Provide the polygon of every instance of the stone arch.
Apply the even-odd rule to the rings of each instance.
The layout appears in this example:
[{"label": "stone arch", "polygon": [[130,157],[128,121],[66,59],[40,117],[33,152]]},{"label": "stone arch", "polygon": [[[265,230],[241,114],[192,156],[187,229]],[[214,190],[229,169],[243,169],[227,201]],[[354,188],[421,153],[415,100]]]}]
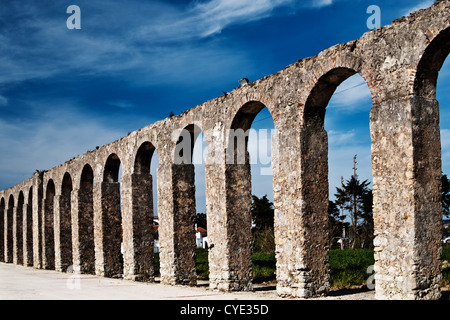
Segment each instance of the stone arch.
[{"label": "stone arch", "polygon": [[137,174],[146,174],[150,172],[150,170],[151,160],[156,149],[154,145],[151,142],[147,141],[141,144],[136,153],[134,164],[134,173]]},{"label": "stone arch", "polygon": [[78,193],[76,196],[75,216],[77,227],[77,232],[74,233],[73,245],[74,249],[73,257],[74,261],[74,269],[78,270],[82,273],[91,274],[95,274],[95,256],[94,233],[94,173],[90,164],[85,164],[83,167],[80,178]]},{"label": "stone arch", "polygon": [[[436,89],[439,73],[450,52],[450,23],[448,19],[442,29],[432,26],[428,29],[426,34],[428,38],[425,48],[416,66],[408,68],[409,77],[408,88],[408,109],[411,115],[411,132],[410,141],[412,153],[407,177],[414,190],[414,198],[417,204],[409,211],[405,210],[404,215],[415,223],[408,228],[415,233],[414,239],[405,238],[406,245],[412,248],[409,259],[414,260],[414,265],[407,260],[401,261],[403,270],[406,270],[402,276],[407,279],[410,297],[424,297],[428,299],[436,299],[440,297],[441,262],[440,260],[442,247],[441,240],[442,236],[441,191],[441,178],[442,170],[441,157],[440,116],[439,103],[436,98]],[[377,281],[377,293],[382,298],[392,294],[386,289],[387,285]],[[377,261],[379,270],[384,274],[389,274],[389,264]],[[422,284],[420,290],[415,290],[418,284]],[[380,246],[384,246],[380,236]],[[393,294],[398,294],[395,290]]]},{"label": "stone arch", "polygon": [[5,200],[3,196],[0,201],[0,262],[5,262],[5,235],[6,237],[5,228]]},{"label": "stone arch", "polygon": [[193,151],[195,143],[202,130],[198,124],[193,123],[186,126],[178,132],[178,138],[175,147],[173,156],[173,160],[174,164],[184,164],[188,165],[188,164],[192,165],[193,157]]},{"label": "stone arch", "polygon": [[63,176],[61,187],[61,193],[59,199],[59,264],[58,268],[62,271],[66,271],[68,267],[73,265],[72,250],[72,222],[71,209],[72,205],[71,196],[73,188],[73,184],[71,175],[67,172]]},{"label": "stone arch", "polygon": [[55,252],[54,229],[54,207],[55,203],[56,187],[53,179],[49,179],[47,183],[44,201],[44,207],[43,230],[43,265],[44,269],[55,269]]},{"label": "stone arch", "polygon": [[[195,168],[193,162],[193,151],[196,139],[202,131],[198,123],[191,123],[186,125],[183,129],[176,131],[174,137],[176,142],[173,152],[173,162],[168,166],[162,163],[158,169],[158,178],[160,182],[163,175],[170,180],[171,196],[170,206],[164,207],[158,212],[160,225],[158,230],[159,234],[161,269],[161,275],[163,283],[176,283],[190,285],[195,285],[197,281],[195,260],[196,254],[196,245],[194,224],[196,212],[195,183]],[[168,268],[164,268],[163,265],[172,265]]]},{"label": "stone arch", "polygon": [[103,182],[112,183],[118,183],[119,181],[119,171],[121,163],[120,159],[116,153],[111,153],[108,157],[105,163],[104,168],[103,178]]},{"label": "stone arch", "polygon": [[376,76],[364,69],[358,58],[348,55],[341,55],[336,59],[332,60],[330,66],[321,68],[322,73],[315,75],[315,80],[307,96],[303,107],[300,131],[300,178],[302,186],[300,190],[301,209],[302,213],[301,228],[307,230],[307,234],[299,244],[304,254],[302,258],[302,267],[298,274],[300,281],[299,286],[306,296],[326,294],[329,289],[329,276],[328,253],[329,241],[328,218],[329,191],[328,152],[328,135],[325,129],[325,120],[326,108],[331,98],[340,84],[352,76],[358,73],[367,83],[372,95],[372,107],[374,103],[374,83],[369,83],[367,79]]},{"label": "stone arch", "polygon": [[[212,223],[212,230],[208,234],[208,240],[212,243],[220,243],[226,238],[226,246],[222,248],[222,252],[213,249],[211,253],[211,264],[210,273],[215,277],[213,285],[229,290],[252,290],[252,266],[252,216],[251,211],[252,199],[250,156],[248,150],[248,140],[252,124],[255,118],[264,108],[268,108],[277,129],[276,118],[273,114],[274,110],[269,108],[264,102],[255,99],[255,94],[241,101],[241,105],[234,113],[225,132],[225,147],[226,151],[225,162],[225,203],[225,218],[213,216],[218,221]],[[224,284],[220,276],[226,269],[230,277]],[[227,265],[217,263],[224,254],[227,258]],[[219,221],[224,219],[225,228],[223,232],[219,229],[224,227]],[[264,97],[264,101],[270,103],[270,99]]]},{"label": "stone arch", "polygon": [[434,37],[426,47],[416,68],[410,68],[411,72],[414,77],[413,86],[413,92],[415,96],[431,99],[436,99],[436,86],[439,72],[445,60],[450,52],[450,26],[435,35],[433,35]]},{"label": "stone arch", "polygon": [[20,190],[15,211],[15,217],[14,221],[15,227],[14,225],[15,231],[14,236],[15,244],[14,248],[15,252],[14,257],[16,264],[23,264],[23,212],[25,201],[24,195],[23,191]]},{"label": "stone arch", "polygon": [[6,215],[6,225],[5,232],[6,230],[6,235],[5,239],[6,241],[5,248],[6,246],[5,257],[5,262],[10,263],[14,262],[13,261],[13,224],[14,210],[14,206],[15,202],[13,194],[9,195],[8,204]]}]

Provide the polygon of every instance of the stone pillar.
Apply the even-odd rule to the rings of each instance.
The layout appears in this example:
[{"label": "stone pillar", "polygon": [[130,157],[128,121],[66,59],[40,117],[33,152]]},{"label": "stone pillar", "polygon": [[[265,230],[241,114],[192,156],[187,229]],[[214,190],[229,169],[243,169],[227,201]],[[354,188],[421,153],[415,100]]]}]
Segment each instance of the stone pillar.
[{"label": "stone pillar", "polygon": [[372,108],[371,119],[372,156],[374,183],[374,213],[375,278],[376,298],[381,299],[438,299],[440,295],[439,283],[441,279],[440,268],[441,242],[441,179],[439,109],[437,101],[423,98],[409,96],[380,102]]},{"label": "stone pillar", "polygon": [[273,160],[273,175],[275,222],[275,236],[277,267],[277,291],[279,295],[306,298],[323,295],[329,291],[328,238],[328,165],[327,160],[328,148],[327,135],[323,127],[323,117],[311,114],[305,117],[305,123],[301,129],[278,130]]},{"label": "stone pillar", "polygon": [[32,207],[32,196],[30,196],[28,201],[25,205],[25,211],[23,223],[23,238],[24,248],[23,246],[24,254],[24,266],[33,266],[33,230]]},{"label": "stone pillar", "polygon": [[16,205],[14,209],[13,224],[13,244],[14,242],[13,251],[13,263],[23,265],[23,196],[19,196]]},{"label": "stone pillar", "polygon": [[158,177],[158,211],[160,224],[159,229],[160,255],[160,269],[162,283],[175,285],[175,284],[196,285],[196,267],[195,262],[196,246],[194,220],[196,212],[195,201],[194,166],[191,164],[160,164],[157,171]]},{"label": "stone pillar", "polygon": [[94,234],[94,218],[93,195],[93,187],[91,183],[88,187],[80,189],[74,189],[71,194],[72,201],[72,205],[71,209],[72,213],[72,235],[73,257],[73,270],[78,273],[91,274],[95,274],[95,257]]},{"label": "stone pillar", "polygon": [[32,204],[33,228],[33,264],[34,268],[43,268],[42,259],[42,228],[43,214],[42,210],[43,200],[43,194],[42,181],[43,173],[35,173],[33,176],[33,186],[32,195],[33,199]]},{"label": "stone pillar", "polygon": [[42,264],[44,269],[51,270],[55,270],[55,249],[54,216],[54,210],[55,196],[45,197],[43,201],[44,205],[44,213],[42,229],[42,245],[43,259]]},{"label": "stone pillar", "polygon": [[6,238],[5,221],[6,217],[5,212],[5,200],[3,199],[1,200],[0,209],[0,262],[5,262],[5,246]]},{"label": "stone pillar", "polygon": [[205,164],[206,182],[206,190],[208,226],[209,257],[210,283],[210,288],[226,291],[247,291],[252,290],[252,255],[251,246],[252,242],[251,225],[251,206],[252,202],[250,166],[247,160],[244,164]]},{"label": "stone pillar", "polygon": [[72,252],[72,242],[71,219],[71,202],[70,193],[55,196],[54,210],[55,216],[54,222],[55,242],[55,270],[62,272],[65,272],[69,266],[73,265]]},{"label": "stone pillar", "polygon": [[122,229],[121,231],[122,222],[120,206],[120,183],[116,182],[103,182],[94,186],[94,226],[95,248],[95,254],[96,274],[108,277],[117,277],[123,274],[123,259],[121,251],[122,237]]},{"label": "stone pillar", "polygon": [[149,174],[133,174],[129,175],[123,175],[121,179],[122,187],[122,191],[121,195],[123,206],[123,233],[124,263],[124,278],[139,281],[154,281],[154,243],[153,220],[152,176]]},{"label": "stone pillar", "polygon": [[10,200],[7,207],[5,225],[6,226],[5,231],[5,262],[9,263],[13,263],[13,241],[14,243],[13,236],[13,227],[14,205]]}]

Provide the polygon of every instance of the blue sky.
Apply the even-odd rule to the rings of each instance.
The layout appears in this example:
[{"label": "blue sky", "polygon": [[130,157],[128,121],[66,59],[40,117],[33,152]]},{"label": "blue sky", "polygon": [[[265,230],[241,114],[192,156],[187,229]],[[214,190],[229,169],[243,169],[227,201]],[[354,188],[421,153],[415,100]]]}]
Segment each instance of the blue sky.
[{"label": "blue sky", "polygon": [[[429,0],[408,1],[342,0],[249,0],[157,1],[131,0],[127,1],[107,0],[38,0],[2,0],[0,7],[0,145],[0,189],[8,188],[30,177],[36,169],[49,169],[87,151],[116,140],[130,132],[167,117],[172,110],[176,114],[235,89],[240,78],[246,77],[253,81],[274,73],[302,58],[315,55],[333,45],[357,39],[368,30],[366,22],[370,15],[365,12],[369,4],[381,7],[381,24],[386,25],[413,10],[430,6],[434,2]],[[342,175],[346,178],[351,176],[353,155],[357,153],[360,179],[371,179],[369,120],[371,101],[367,86],[357,74],[345,82],[337,89],[327,109],[325,124],[330,139],[330,188],[332,194]],[[438,98],[441,103],[441,120],[450,112],[445,107],[450,97],[445,89],[450,81],[450,67],[447,62],[441,71],[438,84]],[[260,168],[254,167],[253,192],[260,196],[268,194],[271,199],[271,176],[259,174]],[[81,8],[81,30],[68,30],[66,8],[73,3]],[[441,121],[444,171],[450,172],[445,156],[450,151],[450,127]],[[274,128],[268,111],[262,111],[255,120],[254,128]],[[204,205],[204,174],[199,167],[197,187],[200,211]]]}]

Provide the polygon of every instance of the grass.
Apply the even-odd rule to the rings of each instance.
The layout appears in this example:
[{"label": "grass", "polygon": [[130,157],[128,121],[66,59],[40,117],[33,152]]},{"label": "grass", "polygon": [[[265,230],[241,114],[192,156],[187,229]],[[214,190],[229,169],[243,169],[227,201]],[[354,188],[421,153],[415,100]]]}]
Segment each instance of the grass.
[{"label": "grass", "polygon": [[365,284],[367,279],[371,274],[367,272],[368,267],[374,264],[374,254],[373,250],[357,249],[349,249],[345,250],[330,250],[329,254],[330,274],[330,287],[339,289],[348,288],[352,286],[357,286]]},{"label": "grass", "polygon": [[[359,249],[352,249],[340,250],[329,250],[330,280],[330,284],[332,288],[339,289],[343,289],[366,284],[367,279],[371,274],[367,272],[367,268],[374,264],[374,255],[373,250]],[[254,276],[253,283],[261,283],[275,280],[276,260],[274,254],[256,253],[252,257],[252,268]],[[208,254],[207,250],[201,249],[197,249],[196,261],[197,267],[197,275],[199,279],[207,280],[209,276],[208,261]],[[443,277],[442,282],[442,286],[450,286],[450,266],[442,270]],[[446,260],[450,262],[450,246],[443,246],[442,261]],[[155,274],[159,274],[159,254],[155,254]]]}]

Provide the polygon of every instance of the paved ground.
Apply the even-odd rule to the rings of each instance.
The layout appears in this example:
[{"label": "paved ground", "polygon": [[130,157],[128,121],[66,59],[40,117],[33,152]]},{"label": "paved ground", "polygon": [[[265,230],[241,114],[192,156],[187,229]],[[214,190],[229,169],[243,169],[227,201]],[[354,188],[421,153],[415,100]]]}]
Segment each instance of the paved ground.
[{"label": "paved ground", "polygon": [[[120,300],[181,300],[185,299],[190,300],[270,300],[281,299],[276,293],[274,286],[256,287],[254,292],[238,292],[226,293],[210,290],[206,282],[196,287],[174,286],[169,286],[158,283],[143,283],[124,280],[107,278],[90,275],[77,275],[46,270],[42,270],[10,264],[0,263],[0,300]],[[325,299],[342,300],[374,300],[374,292],[353,292],[333,292]]]}]

